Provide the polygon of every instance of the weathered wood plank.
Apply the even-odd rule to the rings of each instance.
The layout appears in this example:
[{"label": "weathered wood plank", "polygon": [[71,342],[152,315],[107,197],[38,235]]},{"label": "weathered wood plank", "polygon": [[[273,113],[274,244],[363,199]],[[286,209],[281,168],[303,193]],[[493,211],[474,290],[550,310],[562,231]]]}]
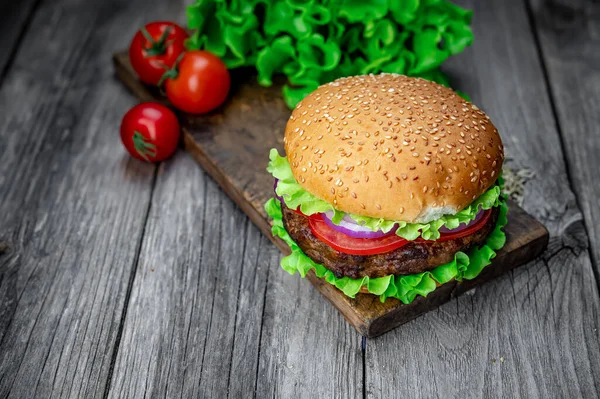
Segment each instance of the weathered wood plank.
[{"label": "weathered wood plank", "polygon": [[[182,154],[161,168],[153,197],[151,211],[127,314],[121,347],[116,362],[110,397],[166,396],[171,397],[223,397],[227,391],[231,397],[247,397],[257,390],[277,390],[280,383],[296,379],[299,373],[305,373],[297,389],[308,389],[319,376],[314,366],[315,357],[333,372],[344,374],[349,366],[351,372],[361,376],[361,355],[357,337],[336,312],[308,286],[291,277],[281,280],[279,265],[280,254],[247,218],[219,189],[190,158]],[[353,345],[345,343],[335,351],[325,349],[336,346],[340,335],[352,338]],[[318,391],[328,396],[332,391],[328,376]],[[301,309],[294,311],[290,302],[306,296]],[[315,344],[308,348],[304,346],[310,337],[323,344]],[[362,385],[355,383],[349,389],[362,393]],[[339,360],[349,357],[354,361],[338,364]],[[275,331],[284,337],[273,339]],[[270,289],[264,298],[268,279]],[[313,333],[306,334],[305,328],[311,328]],[[316,332],[322,330],[323,336],[318,338]],[[268,375],[273,369],[277,376]],[[258,370],[259,350],[261,365]],[[263,311],[265,324],[262,328]]]},{"label": "weathered wood plank", "polygon": [[363,397],[363,354],[361,346],[361,337],[327,301],[318,291],[297,276],[291,276],[281,270],[280,265],[272,265],[266,295],[266,305],[264,314],[258,377],[256,385],[256,398],[356,398]]},{"label": "weathered wood plank", "polygon": [[453,81],[490,115],[502,134],[511,166],[531,168],[539,176],[526,185],[524,207],[546,225],[551,233],[550,247],[543,258],[481,287],[471,294],[460,297],[423,317],[368,343],[366,351],[366,389],[369,397],[596,397],[600,385],[598,329],[599,304],[598,293],[587,249],[587,239],[573,193],[570,189],[560,143],[524,4],[518,0],[511,1],[497,0],[482,2],[470,0],[458,2],[474,10],[475,43],[473,47],[449,62],[448,69]]},{"label": "weathered wood plank", "polygon": [[554,2],[530,0],[534,25],[540,40],[543,59],[547,70],[550,87],[560,126],[572,182],[585,218],[585,225],[590,240],[594,263],[597,273],[600,266],[600,186],[598,180],[600,145],[600,135],[598,131],[600,123],[600,38],[597,33],[600,29],[600,3],[583,0],[564,2]]},{"label": "weathered wood plank", "polygon": [[0,160],[0,241],[7,244],[9,250],[0,256],[0,397],[103,397],[119,326],[150,200],[150,192],[155,168],[132,160],[124,154],[118,136],[119,118],[133,102],[113,78],[109,55],[115,48],[123,48],[141,21],[160,16],[171,15],[169,7],[160,1],[98,2],[59,0],[42,4],[36,13],[0,90]]},{"label": "weathered wood plank", "polygon": [[27,27],[27,22],[34,12],[39,1],[35,0],[21,0],[19,1],[5,1],[0,3],[0,84],[1,84],[8,64],[15,53],[19,45],[19,40],[22,34]]},{"label": "weathered wood plank", "polygon": [[[243,380],[234,375],[230,383],[246,392],[253,391],[255,381],[259,331],[268,265],[277,261],[275,250],[259,253],[264,240],[243,214],[229,201],[212,181],[184,153],[161,168],[156,186],[148,225],[140,256],[140,265],[133,288],[121,346],[116,362],[110,397],[164,396],[169,397],[214,397],[227,391],[233,356],[237,343],[237,350],[247,351],[244,366],[256,365],[242,370]],[[249,342],[237,342],[236,330],[242,336],[248,336],[248,330],[255,331],[255,339]],[[264,265],[258,265],[259,256]]]}]

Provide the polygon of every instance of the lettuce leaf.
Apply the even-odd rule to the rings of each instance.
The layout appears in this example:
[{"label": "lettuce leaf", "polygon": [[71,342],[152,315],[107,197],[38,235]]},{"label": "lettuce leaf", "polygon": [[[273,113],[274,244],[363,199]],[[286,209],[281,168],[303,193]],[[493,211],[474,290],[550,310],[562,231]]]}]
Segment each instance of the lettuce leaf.
[{"label": "lettuce leaf", "polygon": [[496,255],[496,251],[504,246],[506,237],[502,229],[506,224],[508,208],[504,198],[499,201],[500,211],[496,226],[482,247],[471,249],[468,254],[461,252],[456,253],[453,261],[437,267],[431,271],[411,275],[397,276],[391,275],[379,278],[364,277],[360,279],[352,279],[348,277],[338,278],[329,270],[309,258],[292,239],[283,226],[281,206],[279,201],[273,198],[265,204],[266,213],[273,219],[272,230],[273,235],[281,238],[287,243],[291,250],[291,254],[281,259],[281,267],[293,276],[297,272],[304,278],[311,269],[318,277],[322,278],[342,291],[345,295],[354,298],[363,286],[367,288],[369,293],[380,296],[381,303],[388,298],[397,298],[405,304],[409,304],[419,295],[425,297],[430,293],[435,290],[438,284],[444,284],[454,279],[458,281],[465,279],[470,280],[476,277],[491,261]]},{"label": "lettuce leaf", "polygon": [[[462,224],[466,224],[475,219],[480,209],[486,210],[499,205],[501,189],[500,185],[495,185],[461,211],[454,215],[447,215],[427,223],[409,223],[401,221],[392,221],[379,218],[374,218],[352,214],[348,214],[352,219],[373,231],[381,230],[388,233],[398,223],[397,235],[408,240],[414,240],[421,236],[427,240],[437,240],[440,236],[439,229],[443,226],[451,230]],[[283,198],[286,205],[292,209],[300,208],[301,212],[307,215],[329,211],[334,211],[333,223],[339,224],[345,213],[336,209],[329,203],[314,196],[302,188],[293,175],[287,158],[279,155],[276,149],[270,149],[270,162],[266,170],[279,180],[276,191],[277,195]]]},{"label": "lettuce leaf", "polygon": [[370,1],[348,0],[283,0],[193,0],[187,10],[188,28],[195,30],[186,42],[187,50],[205,49],[220,57],[228,68],[250,67],[256,69],[259,85],[272,86],[275,76],[282,74],[287,82],[281,91],[286,104],[292,109],[307,95],[320,85],[340,77],[385,72],[418,76],[449,86],[448,79],[439,67],[449,57],[460,52],[474,40],[470,26],[471,12],[444,0],[380,0]]}]

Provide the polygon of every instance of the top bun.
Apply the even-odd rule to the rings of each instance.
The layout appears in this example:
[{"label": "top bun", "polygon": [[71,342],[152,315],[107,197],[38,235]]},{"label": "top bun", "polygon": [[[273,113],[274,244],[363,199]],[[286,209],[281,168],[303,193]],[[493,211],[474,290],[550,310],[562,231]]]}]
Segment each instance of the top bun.
[{"label": "top bun", "polygon": [[288,121],[284,140],[286,152],[295,178],[304,189],[342,211],[370,217],[401,221],[426,223],[444,215],[457,213],[490,188],[495,182],[500,172],[504,157],[502,143],[497,130],[486,114],[448,88],[423,79],[394,74],[381,74],[342,78],[321,86],[299,103]]}]

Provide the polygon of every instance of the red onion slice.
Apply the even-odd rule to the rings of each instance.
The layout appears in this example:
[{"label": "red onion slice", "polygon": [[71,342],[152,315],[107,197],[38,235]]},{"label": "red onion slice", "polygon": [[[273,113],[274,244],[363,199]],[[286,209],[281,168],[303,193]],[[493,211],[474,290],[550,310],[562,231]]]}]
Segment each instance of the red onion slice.
[{"label": "red onion slice", "polygon": [[333,229],[354,238],[365,238],[370,239],[379,238],[393,234],[397,228],[397,225],[393,229],[386,233],[380,230],[378,231],[373,231],[365,227],[360,225],[349,216],[346,214],[337,226],[332,220],[334,215],[334,211],[328,211],[325,213],[320,214],[323,220]]},{"label": "red onion slice", "polygon": [[486,211],[482,209],[477,213],[475,220],[474,218],[470,223],[466,224],[460,224],[457,228],[453,229],[449,229],[444,226],[440,227],[439,230],[440,233],[456,233],[466,229],[475,224],[483,217]]},{"label": "red onion slice", "polygon": [[278,183],[279,180],[276,177],[275,179],[273,189],[274,189],[275,197],[282,203],[284,203],[284,201],[282,197],[277,194],[276,190]]},{"label": "red onion slice", "polygon": [[[333,229],[354,238],[381,238],[393,234],[397,228],[396,226],[386,233],[380,230],[375,232],[365,227],[360,225],[349,216],[346,214],[338,226],[331,221],[334,215],[333,211],[328,211],[328,212],[320,214],[323,220]],[[279,180],[276,177],[273,188],[276,197],[283,205],[285,203],[282,197],[278,195],[276,191]]]}]

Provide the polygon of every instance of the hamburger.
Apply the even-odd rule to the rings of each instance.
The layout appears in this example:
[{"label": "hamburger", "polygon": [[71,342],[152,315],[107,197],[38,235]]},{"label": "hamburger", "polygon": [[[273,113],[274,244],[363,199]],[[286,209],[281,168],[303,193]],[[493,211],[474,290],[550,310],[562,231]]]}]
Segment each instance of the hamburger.
[{"label": "hamburger", "polygon": [[271,150],[268,170],[275,179],[274,196],[264,207],[272,220],[272,233],[289,244],[291,255],[282,258],[281,265],[285,271],[304,277],[311,271],[352,298],[359,293],[378,295],[382,302],[391,297],[408,304],[418,296],[426,296],[441,285],[453,280],[474,279],[506,242],[502,227],[506,224],[507,205],[501,192],[502,184],[503,145],[497,130],[485,113],[450,89],[423,79],[394,74],[381,74],[342,78],[321,86],[300,102],[292,113],[286,126],[284,144],[286,156],[281,156],[276,149]]}]

